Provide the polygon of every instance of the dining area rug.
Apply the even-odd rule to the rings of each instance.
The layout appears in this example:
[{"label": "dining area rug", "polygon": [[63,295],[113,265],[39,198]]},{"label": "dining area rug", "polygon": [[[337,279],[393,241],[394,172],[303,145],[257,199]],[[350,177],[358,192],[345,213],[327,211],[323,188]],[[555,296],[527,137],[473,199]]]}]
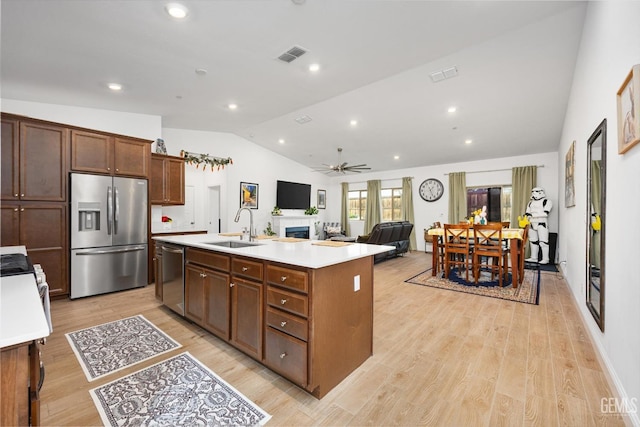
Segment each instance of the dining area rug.
[{"label": "dining area rug", "polygon": [[470,281],[466,281],[465,273],[454,269],[451,270],[448,278],[444,278],[442,270],[435,276],[432,275],[432,269],[428,269],[404,281],[407,283],[466,293],[524,303],[537,305],[539,300],[540,272],[537,270],[525,270],[523,281],[517,288],[513,288],[511,284],[511,276],[504,282],[501,288],[497,280],[492,280],[490,272],[486,271],[481,271],[478,284],[475,283],[470,272]]},{"label": "dining area rug", "polygon": [[152,358],[182,346],[141,315],[130,317],[65,334],[69,343],[81,366],[88,380],[93,381],[104,376]]},{"label": "dining area rug", "polygon": [[89,391],[105,426],[218,426],[222,425],[245,426],[256,426],[265,424],[271,416],[218,376],[189,353],[185,352]]}]

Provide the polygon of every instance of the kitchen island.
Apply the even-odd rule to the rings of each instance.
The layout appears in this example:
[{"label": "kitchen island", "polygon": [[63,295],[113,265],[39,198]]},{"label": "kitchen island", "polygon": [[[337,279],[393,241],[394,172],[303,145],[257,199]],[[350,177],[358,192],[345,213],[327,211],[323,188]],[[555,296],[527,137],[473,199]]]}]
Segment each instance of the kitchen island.
[{"label": "kitchen island", "polygon": [[[242,247],[230,247],[240,243],[240,239],[209,234],[199,235],[155,237],[157,247],[167,243],[185,248],[184,263],[184,316],[320,399],[373,354],[373,255],[394,249],[388,246],[282,238],[258,240]],[[155,286],[161,286],[162,256],[156,266],[158,281]]]}]

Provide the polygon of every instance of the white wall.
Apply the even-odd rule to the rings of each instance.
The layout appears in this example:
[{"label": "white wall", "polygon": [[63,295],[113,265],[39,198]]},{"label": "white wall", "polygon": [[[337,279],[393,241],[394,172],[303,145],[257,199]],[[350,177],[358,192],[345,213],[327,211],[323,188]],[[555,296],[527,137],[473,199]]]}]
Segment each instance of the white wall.
[{"label": "white wall", "polygon": [[[229,133],[210,132],[165,128],[162,132],[168,154],[179,155],[180,150],[207,154],[218,157],[231,157],[234,164],[225,167],[224,171],[203,171],[192,166],[186,165],[186,185],[195,185],[196,203],[196,228],[207,228],[208,186],[221,185],[221,231],[232,232],[238,231],[249,225],[248,215],[243,213],[239,222],[235,224],[233,220],[240,205],[240,182],[258,183],[258,209],[253,211],[255,229],[260,235],[271,220],[271,212],[276,203],[276,181],[281,180],[312,184],[311,205],[316,205],[317,189],[326,189],[328,199],[332,192],[328,190],[329,178],[319,172],[314,172],[309,168],[263,148],[245,139]],[[336,211],[338,216],[334,218],[329,210],[320,210],[318,221],[337,221],[339,217],[339,206]],[[181,207],[170,207],[162,210],[176,216],[181,216]],[[303,211],[288,210],[283,213],[301,215]]]},{"label": "white wall", "polygon": [[[334,180],[350,183],[350,189],[366,189],[366,180],[381,179],[383,187],[401,187],[403,177],[413,177],[412,183],[415,221],[416,242],[418,250],[424,250],[423,230],[431,225],[434,221],[448,222],[448,172],[466,172],[466,182],[468,187],[477,186],[510,185],[512,178],[511,168],[530,165],[543,166],[538,168],[537,184],[545,189],[547,196],[553,203],[554,207],[549,216],[549,227],[551,232],[559,232],[558,223],[559,186],[558,181],[558,153],[545,153],[539,154],[460,163],[424,167],[357,175],[348,175]],[[419,184],[426,179],[434,177],[440,180],[445,188],[444,194],[437,202],[426,202],[418,195]],[[364,234],[363,221],[351,221],[351,235]],[[341,191],[338,184],[337,192]]]},{"label": "white wall", "polygon": [[[640,335],[637,330],[640,323],[640,281],[636,268],[640,254],[640,227],[632,225],[640,209],[639,185],[640,179],[640,145],[623,155],[619,155],[617,147],[618,135],[617,127],[616,94],[633,65],[640,63],[640,27],[637,20],[640,15],[640,2],[590,2],[588,8],[557,160],[561,165],[572,141],[576,141],[576,165],[575,170],[576,206],[572,208],[559,208],[560,227],[565,231],[560,236],[560,249],[568,257],[564,273],[596,344],[607,364],[622,397],[640,399]],[[597,327],[585,305],[586,273],[586,140],[604,118],[608,120],[607,127],[606,239],[604,333]],[[564,178],[564,170],[558,170],[560,183]],[[637,412],[634,417],[635,425],[640,425]]]},{"label": "white wall", "polygon": [[2,112],[15,114],[59,123],[128,136],[152,140],[159,138],[161,134],[161,120],[160,116],[95,109],[63,105],[38,103],[7,99],[0,100]]}]

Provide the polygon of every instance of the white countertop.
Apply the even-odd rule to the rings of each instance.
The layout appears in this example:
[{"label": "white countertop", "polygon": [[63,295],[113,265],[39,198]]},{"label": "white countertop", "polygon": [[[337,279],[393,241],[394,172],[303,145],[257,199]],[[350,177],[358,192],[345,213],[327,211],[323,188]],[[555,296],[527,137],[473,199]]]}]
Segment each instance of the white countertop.
[{"label": "white countertop", "polygon": [[[0,278],[0,347],[4,347],[31,341],[45,337],[49,335],[49,328],[38,291],[35,276],[30,274],[22,274]],[[17,253],[26,253],[24,246],[0,247],[0,253],[4,254]]]},{"label": "white countertop", "polygon": [[204,230],[191,227],[191,228],[186,227],[164,228],[161,226],[156,226],[155,223],[152,227],[152,234],[159,234],[182,233],[207,233],[207,230]]},{"label": "white countertop", "polygon": [[309,240],[298,242],[280,242],[269,239],[254,240],[255,246],[240,248],[228,248],[212,245],[206,243],[232,240],[239,241],[239,237],[220,236],[216,234],[203,234],[200,235],[168,236],[164,237],[160,236],[154,237],[154,240],[237,255],[311,268],[320,268],[389,251],[396,248],[392,246],[372,245],[356,243],[339,247],[320,246],[311,244],[318,241]]}]

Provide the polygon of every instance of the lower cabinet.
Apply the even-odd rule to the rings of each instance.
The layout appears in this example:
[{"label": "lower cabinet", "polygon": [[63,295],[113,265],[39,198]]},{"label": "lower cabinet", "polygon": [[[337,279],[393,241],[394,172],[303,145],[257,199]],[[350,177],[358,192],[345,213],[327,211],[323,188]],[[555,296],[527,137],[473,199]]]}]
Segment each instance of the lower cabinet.
[{"label": "lower cabinet", "polygon": [[[362,258],[317,269],[306,268],[189,247],[186,251],[185,278],[185,307],[186,317],[320,399],[373,354],[373,257]],[[360,288],[354,289],[354,277],[360,278]]]},{"label": "lower cabinet", "polygon": [[67,269],[69,252],[66,229],[67,219],[67,207],[65,203],[51,202],[25,202],[19,203],[3,202],[1,206],[1,226],[2,246],[9,246],[24,245],[27,249],[29,257],[32,263],[41,265],[46,275],[51,297],[68,295],[69,291]]},{"label": "lower cabinet", "polygon": [[0,425],[5,426],[26,426],[30,425],[35,426],[40,425],[40,405],[39,390],[44,379],[37,340],[1,349],[0,357],[0,394],[1,398]]}]

